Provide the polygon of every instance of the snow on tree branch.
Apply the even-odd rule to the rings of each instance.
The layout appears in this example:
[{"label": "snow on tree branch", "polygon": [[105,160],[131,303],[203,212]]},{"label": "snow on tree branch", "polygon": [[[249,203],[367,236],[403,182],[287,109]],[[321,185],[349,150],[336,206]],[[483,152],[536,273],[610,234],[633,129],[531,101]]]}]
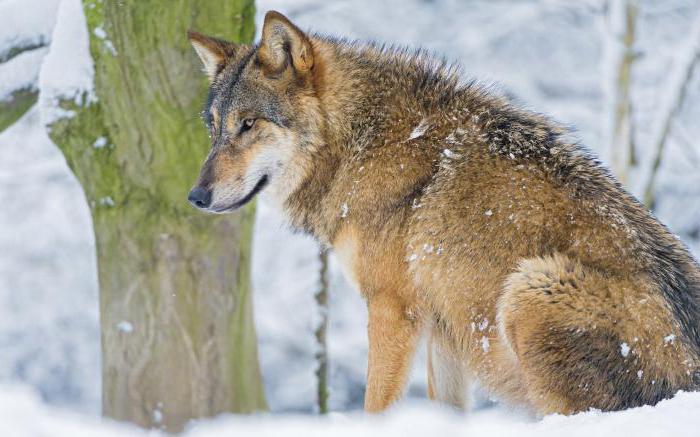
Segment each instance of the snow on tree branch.
[{"label": "snow on tree branch", "polygon": [[26,0],[7,0],[0,3],[0,62],[6,61],[21,51],[47,45],[50,41],[51,31],[55,22],[56,12],[60,0],[34,0],[30,6]]},{"label": "snow on tree branch", "polygon": [[37,81],[42,61],[47,52],[47,48],[41,48],[24,52],[16,56],[4,63],[0,64],[0,102],[11,99],[14,92],[20,90],[30,90],[35,91],[37,88]]},{"label": "snow on tree branch", "polygon": [[48,126],[60,118],[73,117],[74,111],[60,107],[62,101],[71,100],[77,105],[88,104],[96,99],[93,90],[94,67],[89,47],[89,35],[85,17],[80,0],[62,0],[58,12],[56,24],[53,32],[51,46],[42,66],[39,77],[39,102],[42,122]]}]

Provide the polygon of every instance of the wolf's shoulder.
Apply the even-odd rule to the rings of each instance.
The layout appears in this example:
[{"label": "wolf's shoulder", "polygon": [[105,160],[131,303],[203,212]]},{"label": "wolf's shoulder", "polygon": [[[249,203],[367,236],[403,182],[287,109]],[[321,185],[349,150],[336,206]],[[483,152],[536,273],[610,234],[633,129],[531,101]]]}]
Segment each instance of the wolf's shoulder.
[{"label": "wolf's shoulder", "polygon": [[578,141],[572,129],[543,114],[522,107],[509,98],[496,93],[473,82],[462,87],[459,95],[451,110],[458,109],[462,116],[454,124],[465,124],[471,127],[470,131],[479,136],[477,143],[484,153],[496,158],[501,158],[512,161],[514,165],[524,164],[536,167],[555,180],[572,188],[579,194],[598,195],[604,192],[613,195],[619,195],[621,187],[612,174],[600,161],[592,151]]}]

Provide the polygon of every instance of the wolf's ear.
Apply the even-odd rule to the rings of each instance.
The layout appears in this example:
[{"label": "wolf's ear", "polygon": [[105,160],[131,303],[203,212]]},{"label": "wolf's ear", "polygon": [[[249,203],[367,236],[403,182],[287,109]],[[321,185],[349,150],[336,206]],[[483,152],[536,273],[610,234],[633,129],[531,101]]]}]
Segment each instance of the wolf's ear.
[{"label": "wolf's ear", "polygon": [[265,16],[262,32],[260,48],[258,52],[258,58],[267,72],[273,74],[282,72],[287,66],[288,61],[291,61],[291,65],[298,71],[303,73],[311,70],[314,64],[313,50],[309,38],[283,15],[275,11],[268,11]]},{"label": "wolf's ear", "polygon": [[227,61],[234,57],[239,45],[216,38],[206,36],[194,31],[189,30],[187,34],[190,41],[196,52],[203,63],[204,70],[212,82],[225,66]]}]

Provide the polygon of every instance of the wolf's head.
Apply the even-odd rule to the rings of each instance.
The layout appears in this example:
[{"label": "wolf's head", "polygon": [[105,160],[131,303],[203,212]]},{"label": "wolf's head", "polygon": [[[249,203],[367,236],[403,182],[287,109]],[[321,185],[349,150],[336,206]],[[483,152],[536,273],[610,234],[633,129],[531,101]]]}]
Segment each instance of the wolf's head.
[{"label": "wolf's head", "polygon": [[285,198],[300,176],[294,160],[298,153],[317,140],[320,128],[319,103],[314,90],[314,53],[310,39],[284,16],[272,10],[266,14],[260,44],[253,46],[239,45],[189,31],[189,39],[203,63],[211,85],[203,116],[211,138],[212,148],[202,168],[197,184],[190,192],[189,199],[194,206],[206,211],[220,213],[232,211],[248,202],[258,193],[267,187],[277,197]]}]

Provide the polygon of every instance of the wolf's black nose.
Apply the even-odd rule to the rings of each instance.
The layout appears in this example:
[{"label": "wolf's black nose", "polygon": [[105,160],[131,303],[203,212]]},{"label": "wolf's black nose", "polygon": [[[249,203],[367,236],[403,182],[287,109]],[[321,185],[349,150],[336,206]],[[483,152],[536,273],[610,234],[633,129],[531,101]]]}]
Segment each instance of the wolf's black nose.
[{"label": "wolf's black nose", "polygon": [[212,195],[211,191],[198,186],[189,191],[188,199],[195,207],[200,208],[206,208],[210,206],[211,202]]}]

